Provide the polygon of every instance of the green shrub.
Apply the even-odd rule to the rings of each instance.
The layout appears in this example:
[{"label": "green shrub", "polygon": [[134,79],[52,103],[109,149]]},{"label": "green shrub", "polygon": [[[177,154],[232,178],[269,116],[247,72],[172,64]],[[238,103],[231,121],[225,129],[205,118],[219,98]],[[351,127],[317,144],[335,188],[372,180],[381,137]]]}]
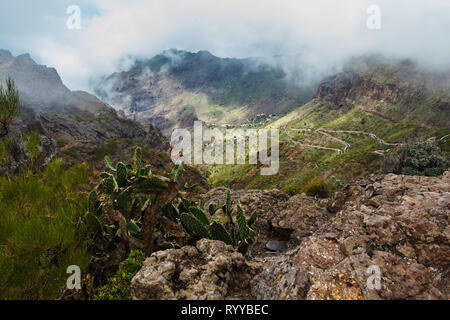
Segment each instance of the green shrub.
[{"label": "green shrub", "polygon": [[222,241],[229,245],[233,246],[236,250],[245,255],[250,247],[254,242],[255,232],[252,227],[258,217],[255,211],[247,219],[238,199],[234,209],[234,201],[231,200],[231,192],[227,189],[226,196],[226,202],[221,206],[219,200],[216,205],[210,204],[208,208],[209,216],[204,212],[202,208],[196,206],[188,201],[183,200],[178,207],[178,209],[172,206],[170,210],[171,214],[164,213],[168,218],[172,218],[174,222],[181,223],[185,231],[191,236],[189,240],[194,242],[202,238],[217,240]]},{"label": "green shrub", "polygon": [[98,161],[102,159],[107,155],[112,154],[115,152],[119,149],[119,145],[116,139],[112,139],[108,140],[103,144],[94,150],[93,156],[93,160]]},{"label": "green shrub", "polygon": [[19,92],[16,86],[14,81],[8,77],[5,82],[7,88],[5,88],[0,84],[0,138],[5,136],[8,134],[10,127],[14,121],[20,113],[20,103]]},{"label": "green shrub", "polygon": [[332,192],[332,186],[322,178],[320,177],[316,177],[308,182],[301,190],[302,193],[306,193],[309,196],[316,196],[320,198],[325,198],[330,197],[330,196]]},{"label": "green shrub", "polygon": [[292,196],[299,193],[300,189],[300,185],[299,187],[298,183],[293,182],[295,183],[291,183],[284,187],[283,191],[287,194]]},{"label": "green shrub", "polygon": [[70,144],[70,140],[68,139],[63,138],[59,138],[55,140],[58,147],[61,148],[65,147],[69,142]]},{"label": "green shrub", "polygon": [[13,149],[13,141],[11,137],[5,137],[4,139],[0,140],[0,167],[5,167],[10,163]]},{"label": "green shrub", "polygon": [[81,217],[87,206],[87,200],[85,196],[77,191],[84,187],[88,182],[89,174],[85,165],[79,165],[68,171],[59,160],[53,160],[47,166],[44,172],[20,176],[10,179],[0,176],[0,299],[56,299],[67,280],[66,268],[71,265],[79,265],[83,271],[87,265],[90,257],[88,250],[89,244],[86,238],[83,225],[79,223]]},{"label": "green shrub", "polygon": [[395,150],[386,156],[382,164],[382,168],[385,173],[392,173],[408,175],[427,176],[440,176],[450,165],[450,159],[441,150],[437,144],[433,142],[425,141],[427,142],[415,142],[400,146]]},{"label": "green shrub", "polygon": [[[143,225],[142,232],[144,245],[148,254],[153,250],[153,236],[162,208],[169,204],[177,197],[178,193],[177,185],[175,181],[165,177],[153,174],[149,165],[144,166],[142,162],[142,149],[138,147],[135,152],[134,165],[129,165],[119,162],[115,168],[108,156],[105,156],[105,164],[109,171],[100,173],[102,180],[95,190],[89,194],[90,206],[89,212],[91,216],[100,216],[103,206],[107,205],[111,205],[113,209],[118,211],[126,218],[129,225],[133,223],[132,218],[137,216],[141,218],[139,222]],[[102,232],[98,232],[99,236],[96,240],[102,241],[101,237]]]},{"label": "green shrub", "polygon": [[27,169],[32,170],[36,169],[42,161],[44,156],[39,149],[40,137],[39,131],[36,129],[27,134],[22,132],[22,134],[25,144],[25,150],[28,158],[27,161]]},{"label": "green shrub", "polygon": [[130,289],[130,284],[132,279],[141,268],[145,259],[145,253],[141,251],[132,251],[127,258],[121,263],[117,272],[112,276],[108,279],[106,284],[96,289],[96,292],[94,296],[94,300],[131,300]]}]

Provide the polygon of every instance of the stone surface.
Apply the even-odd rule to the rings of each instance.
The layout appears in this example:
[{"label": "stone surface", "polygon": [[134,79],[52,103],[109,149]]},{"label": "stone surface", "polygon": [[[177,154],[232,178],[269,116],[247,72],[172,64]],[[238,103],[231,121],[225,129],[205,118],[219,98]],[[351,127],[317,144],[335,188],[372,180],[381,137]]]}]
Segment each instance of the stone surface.
[{"label": "stone surface", "polygon": [[270,251],[278,252],[282,252],[286,250],[286,246],[285,242],[282,241],[272,240],[266,244],[266,248]]},{"label": "stone surface", "polygon": [[[254,259],[263,265],[262,272],[256,276],[252,284],[252,294],[259,299],[448,299],[450,294],[449,278],[448,273],[450,261],[448,219],[450,210],[450,172],[447,171],[442,177],[411,177],[391,175],[370,177],[367,181],[359,181],[354,187],[351,196],[337,196],[343,199],[352,199],[339,203],[340,211],[298,246],[288,252],[271,257],[258,257]],[[381,272],[380,287],[375,289],[369,285],[370,274],[367,269],[371,266],[377,266]],[[376,201],[376,206],[367,204],[368,200]]]},{"label": "stone surface", "polygon": [[[323,299],[345,300],[366,299],[448,299],[450,295],[449,267],[450,263],[450,228],[448,223],[450,204],[450,170],[442,176],[434,178],[428,177],[412,177],[392,175],[371,176],[364,180],[358,181],[334,195],[330,201],[334,213],[330,213],[330,202],[317,201],[305,196],[296,196],[289,199],[284,193],[276,190],[259,191],[253,190],[232,192],[232,199],[240,199],[247,213],[255,210],[260,214],[255,228],[260,232],[259,241],[263,250],[253,250],[246,259],[221,242],[205,240],[199,241],[196,247],[188,247],[157,252],[147,259],[142,269],[133,280],[131,288],[135,299]],[[264,247],[268,240],[287,241],[287,249],[282,252],[268,252]],[[218,199],[224,201],[225,189],[213,189],[205,195],[206,205]]]},{"label": "stone surface", "polygon": [[234,251],[228,246],[222,242],[203,239],[197,242],[196,247],[186,246],[182,248],[156,252],[145,261],[143,267],[133,279],[131,283],[131,292],[133,299],[165,300],[170,299],[206,300],[229,299],[249,299],[250,281],[257,272],[259,267],[247,263],[242,255]]}]

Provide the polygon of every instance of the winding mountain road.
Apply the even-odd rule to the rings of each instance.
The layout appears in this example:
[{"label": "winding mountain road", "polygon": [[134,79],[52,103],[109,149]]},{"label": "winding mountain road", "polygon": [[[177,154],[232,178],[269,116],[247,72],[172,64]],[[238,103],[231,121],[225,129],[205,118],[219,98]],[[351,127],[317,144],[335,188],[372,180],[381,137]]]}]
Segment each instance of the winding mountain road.
[{"label": "winding mountain road", "polygon": [[[306,128],[295,128],[285,127],[286,134],[291,138],[288,140],[303,146],[308,147],[319,149],[336,151],[338,154],[347,153],[351,146],[348,142],[333,136],[329,133],[338,133],[357,134],[366,135],[378,141],[379,141],[380,145],[390,146],[394,146],[403,145],[400,143],[388,143],[374,134],[361,131],[351,130],[336,130],[320,128],[314,131],[314,130]],[[289,130],[303,132],[315,132],[324,135],[330,139],[342,144],[345,145],[344,150],[339,149],[335,148],[323,147],[322,146],[305,144],[292,139],[294,138],[289,132]],[[380,155],[384,155],[384,150],[377,150],[373,152]]]},{"label": "winding mountain road", "polygon": [[[295,140],[293,140],[294,137],[289,133],[288,128],[288,127],[285,127],[285,130],[286,134],[291,138],[287,140],[290,141],[299,145],[303,147],[307,147],[324,150],[329,150],[337,152],[338,154],[342,154],[342,150],[336,148],[332,148],[315,145],[305,144]],[[289,128],[291,130],[295,131],[310,132],[314,132],[310,129],[293,129]]]}]

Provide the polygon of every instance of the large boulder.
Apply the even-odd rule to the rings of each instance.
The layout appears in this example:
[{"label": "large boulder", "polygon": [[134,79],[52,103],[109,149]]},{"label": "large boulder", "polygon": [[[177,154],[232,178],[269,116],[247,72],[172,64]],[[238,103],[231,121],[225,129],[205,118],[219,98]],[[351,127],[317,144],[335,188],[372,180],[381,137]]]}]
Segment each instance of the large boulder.
[{"label": "large boulder", "polygon": [[222,242],[203,239],[197,242],[196,247],[186,246],[180,249],[172,249],[155,252],[145,261],[142,269],[136,274],[131,283],[131,293],[133,299],[152,300],[166,300],[170,299],[195,300],[242,299],[250,299],[250,281],[258,271],[258,267],[246,262],[243,256]]}]

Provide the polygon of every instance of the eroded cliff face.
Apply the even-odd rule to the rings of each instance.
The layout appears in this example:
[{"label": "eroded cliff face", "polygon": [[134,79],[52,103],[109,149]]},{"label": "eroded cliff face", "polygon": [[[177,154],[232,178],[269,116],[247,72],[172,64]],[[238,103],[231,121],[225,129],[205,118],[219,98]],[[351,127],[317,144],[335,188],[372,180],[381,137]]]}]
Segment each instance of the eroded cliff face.
[{"label": "eroded cliff face", "polygon": [[380,62],[374,63],[360,67],[352,67],[343,72],[323,80],[314,97],[318,104],[326,104],[333,110],[349,111],[354,108],[359,108],[394,123],[404,119],[417,120],[425,125],[434,126],[450,126],[450,99],[449,95],[450,81],[450,73],[435,73],[421,69],[408,60],[394,63]]},{"label": "eroded cliff face", "polygon": [[[450,280],[448,272],[450,264],[450,227],[448,223],[450,208],[450,170],[439,178],[403,176],[390,174],[370,177],[353,183],[327,200],[318,200],[302,195],[289,197],[277,190],[255,191],[232,191],[232,198],[240,199],[245,212],[257,210],[259,215],[255,228],[258,232],[257,242],[244,263],[243,258],[219,242],[204,240],[195,247],[154,253],[145,263],[145,267],[131,281],[135,299],[189,298],[194,299],[227,299],[236,297],[235,287],[240,289],[237,297],[259,299],[448,299],[450,294]],[[288,249],[282,252],[272,252],[265,250],[264,245],[269,240],[283,241]],[[213,189],[205,195],[206,204],[223,198],[224,189]],[[380,287],[371,277],[375,269],[380,271]],[[203,248],[222,248],[211,252]],[[238,287],[234,286],[236,279],[241,279]],[[190,269],[195,276],[186,276]],[[184,264],[188,268],[177,271]],[[158,291],[159,286],[165,290]]]},{"label": "eroded cliff face", "polygon": [[14,80],[19,91],[21,104],[21,114],[11,127],[11,133],[5,138],[12,142],[12,147],[0,172],[14,174],[18,172],[20,168],[29,158],[23,138],[23,134],[29,134],[37,130],[39,134],[39,150],[42,154],[37,165],[42,166],[52,158],[56,156],[64,158],[69,163],[89,162],[98,169],[102,169],[103,156],[109,154],[113,160],[125,160],[130,157],[137,145],[148,149],[149,160],[159,168],[169,168],[171,163],[167,157],[163,158],[159,155],[166,152],[169,146],[168,141],[154,125],[149,124],[145,126],[137,122],[122,116],[112,107],[86,92],[69,90],[63,83],[55,69],[38,64],[27,54],[14,57],[8,51],[0,50],[0,80],[4,80],[9,76]]},{"label": "eroded cliff face", "polygon": [[11,175],[18,174],[31,158],[35,157],[27,147],[27,138],[34,133],[38,138],[37,147],[40,154],[36,159],[33,159],[33,166],[37,167],[41,167],[57,155],[57,148],[56,144],[49,133],[36,116],[35,112],[32,109],[22,106],[20,116],[11,127],[8,135],[1,140],[2,143],[6,151],[1,160],[0,175],[6,174]]}]

